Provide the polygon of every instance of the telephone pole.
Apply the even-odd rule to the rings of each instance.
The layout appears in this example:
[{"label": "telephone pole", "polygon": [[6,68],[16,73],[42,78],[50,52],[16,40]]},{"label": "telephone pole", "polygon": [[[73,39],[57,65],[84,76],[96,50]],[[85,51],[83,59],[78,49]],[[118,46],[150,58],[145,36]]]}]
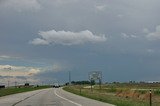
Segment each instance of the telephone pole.
[{"label": "telephone pole", "polygon": [[10,81],[8,79],[8,87],[11,86],[9,85]]},{"label": "telephone pole", "polygon": [[69,70],[69,85],[71,85],[71,72]]},{"label": "telephone pole", "polygon": [[17,86],[17,82],[15,80],[15,89]]}]

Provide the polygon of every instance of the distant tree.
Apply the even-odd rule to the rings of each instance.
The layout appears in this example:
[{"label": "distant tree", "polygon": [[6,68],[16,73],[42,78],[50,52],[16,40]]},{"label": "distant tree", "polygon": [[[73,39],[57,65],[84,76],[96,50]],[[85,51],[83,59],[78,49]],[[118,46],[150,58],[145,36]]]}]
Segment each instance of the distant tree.
[{"label": "distant tree", "polygon": [[74,85],[74,84],[77,82],[73,81],[70,83]]},{"label": "distant tree", "polygon": [[95,80],[91,80],[90,84],[93,85],[95,85],[96,84]]},{"label": "distant tree", "polygon": [[[72,81],[71,84],[74,85],[81,85],[82,83],[82,85],[86,84],[90,84],[91,82],[89,81]],[[91,83],[95,84],[95,82],[93,82]]]},{"label": "distant tree", "polygon": [[68,82],[64,84],[67,85],[65,86],[69,85],[69,82]]}]

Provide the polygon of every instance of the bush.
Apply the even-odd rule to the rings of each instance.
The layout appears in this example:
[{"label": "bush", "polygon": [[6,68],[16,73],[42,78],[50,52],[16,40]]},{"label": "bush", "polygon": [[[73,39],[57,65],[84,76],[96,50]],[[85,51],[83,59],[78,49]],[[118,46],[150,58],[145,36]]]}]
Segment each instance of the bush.
[{"label": "bush", "polygon": [[142,94],[146,94],[147,92],[147,90],[138,90],[138,93]]},{"label": "bush", "polygon": [[112,86],[112,87],[107,90],[109,92],[116,92],[118,90],[116,88]]},{"label": "bush", "polygon": [[160,89],[158,89],[154,91],[154,94],[160,95]]}]

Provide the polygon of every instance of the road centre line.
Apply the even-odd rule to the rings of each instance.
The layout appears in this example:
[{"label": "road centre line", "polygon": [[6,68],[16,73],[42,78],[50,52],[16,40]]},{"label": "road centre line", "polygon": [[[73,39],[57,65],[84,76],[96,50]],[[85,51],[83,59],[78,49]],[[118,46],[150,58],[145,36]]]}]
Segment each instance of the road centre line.
[{"label": "road centre line", "polygon": [[43,91],[40,91],[27,97],[13,104],[12,106],[15,106],[20,103],[36,95],[42,92]]}]

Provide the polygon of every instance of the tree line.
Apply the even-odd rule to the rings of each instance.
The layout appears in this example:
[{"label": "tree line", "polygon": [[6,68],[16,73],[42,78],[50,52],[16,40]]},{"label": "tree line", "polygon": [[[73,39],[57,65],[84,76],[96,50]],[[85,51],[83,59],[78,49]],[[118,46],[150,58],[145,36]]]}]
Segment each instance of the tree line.
[{"label": "tree line", "polygon": [[[94,80],[90,81],[84,81],[86,80],[82,81],[71,81],[71,84],[74,85],[85,85],[85,84],[89,85],[93,84],[91,85],[95,85],[95,81]],[[69,83],[66,83],[66,85],[69,85]]]}]

